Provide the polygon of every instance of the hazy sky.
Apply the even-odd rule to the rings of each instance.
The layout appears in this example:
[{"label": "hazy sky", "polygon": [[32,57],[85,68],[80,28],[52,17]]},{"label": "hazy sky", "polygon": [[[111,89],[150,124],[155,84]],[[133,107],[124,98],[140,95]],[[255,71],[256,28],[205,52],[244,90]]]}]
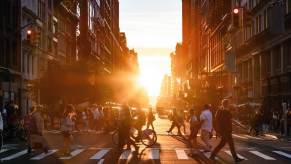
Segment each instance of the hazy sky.
[{"label": "hazy sky", "polygon": [[[181,7],[181,0],[119,0],[120,4],[120,23],[121,31],[126,32],[127,38],[128,46],[137,50],[139,55],[139,60],[141,72],[141,76],[143,80],[143,85],[148,89],[150,96],[158,96],[160,84],[164,74],[170,73],[170,60],[169,55],[175,48],[176,43],[181,41],[181,14],[182,16]],[[153,79],[147,81],[144,79],[149,79],[150,77],[155,78],[155,85],[152,83]]]}]

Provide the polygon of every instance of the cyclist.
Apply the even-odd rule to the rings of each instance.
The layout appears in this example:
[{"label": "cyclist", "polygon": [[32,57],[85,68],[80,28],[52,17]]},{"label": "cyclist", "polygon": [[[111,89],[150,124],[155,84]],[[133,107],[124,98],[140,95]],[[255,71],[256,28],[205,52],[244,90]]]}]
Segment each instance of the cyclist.
[{"label": "cyclist", "polygon": [[126,144],[129,149],[132,144],[134,146],[136,151],[137,151],[139,147],[135,144],[135,143],[130,137],[130,131],[132,124],[132,119],[129,107],[125,105],[124,105],[121,110],[119,114],[119,128],[118,126],[119,141],[118,146],[119,150],[123,149],[123,146]]}]

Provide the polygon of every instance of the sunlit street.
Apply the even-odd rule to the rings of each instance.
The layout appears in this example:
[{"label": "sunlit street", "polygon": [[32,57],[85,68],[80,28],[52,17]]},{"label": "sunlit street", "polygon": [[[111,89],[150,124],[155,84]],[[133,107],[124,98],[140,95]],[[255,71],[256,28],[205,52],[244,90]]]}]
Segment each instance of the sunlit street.
[{"label": "sunlit street", "polygon": [[234,163],[251,164],[291,164],[291,0],[285,0],[0,0],[0,163],[15,164],[196,164],[230,164]]}]

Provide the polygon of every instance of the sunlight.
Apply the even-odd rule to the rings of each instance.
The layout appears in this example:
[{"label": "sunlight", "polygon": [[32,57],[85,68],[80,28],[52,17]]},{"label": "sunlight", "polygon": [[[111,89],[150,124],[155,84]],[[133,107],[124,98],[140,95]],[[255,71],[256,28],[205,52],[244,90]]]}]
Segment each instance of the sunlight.
[{"label": "sunlight", "polygon": [[139,60],[140,68],[140,72],[139,83],[144,87],[145,87],[148,92],[149,96],[153,97],[157,97],[159,94],[162,80],[164,75],[169,73],[170,72],[169,67],[170,69],[170,60],[169,56],[159,55],[143,55],[145,56],[140,56]]}]

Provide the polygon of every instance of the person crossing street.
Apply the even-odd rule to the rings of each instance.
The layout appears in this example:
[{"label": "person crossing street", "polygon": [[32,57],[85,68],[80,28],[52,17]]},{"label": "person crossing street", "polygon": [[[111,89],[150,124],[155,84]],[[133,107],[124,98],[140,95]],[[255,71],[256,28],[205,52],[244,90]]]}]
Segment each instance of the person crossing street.
[{"label": "person crossing street", "polygon": [[[229,110],[229,101],[228,99],[224,99],[223,101],[222,99],[222,105],[221,109],[217,111],[215,118],[216,118],[215,122],[216,132],[221,136],[221,140],[219,143],[212,152],[210,158],[210,159],[214,161],[216,156],[220,150],[224,147],[227,142],[228,144],[233,158],[235,162],[240,162],[244,160],[244,159],[238,157],[236,151],[235,152],[234,142],[232,136],[232,115],[230,111]],[[224,126],[227,125],[229,126]]]}]

